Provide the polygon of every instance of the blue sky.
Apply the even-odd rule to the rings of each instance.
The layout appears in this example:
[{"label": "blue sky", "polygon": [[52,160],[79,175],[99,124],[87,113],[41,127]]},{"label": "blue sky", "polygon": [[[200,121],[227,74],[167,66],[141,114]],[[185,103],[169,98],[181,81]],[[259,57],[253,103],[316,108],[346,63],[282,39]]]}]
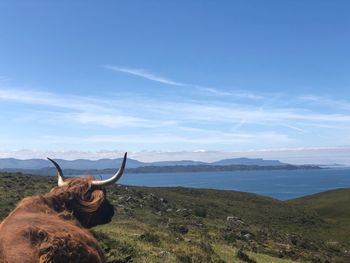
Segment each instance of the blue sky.
[{"label": "blue sky", "polygon": [[[344,159],[317,159],[313,161],[343,161],[350,156],[350,142],[350,31],[350,2],[344,1],[135,1],[91,1],[12,1],[0,2],[0,156],[35,157],[50,153],[55,155],[71,153],[71,158],[88,157],[95,158],[116,155],[125,150],[131,152],[140,159],[175,158],[165,153],[179,153],[176,158],[215,159],[209,152],[219,153],[220,157],[255,154],[264,157],[266,152],[277,152],[276,158],[283,159],[281,152],[318,150],[333,153],[338,148]],[[302,157],[298,162],[311,161]]]}]

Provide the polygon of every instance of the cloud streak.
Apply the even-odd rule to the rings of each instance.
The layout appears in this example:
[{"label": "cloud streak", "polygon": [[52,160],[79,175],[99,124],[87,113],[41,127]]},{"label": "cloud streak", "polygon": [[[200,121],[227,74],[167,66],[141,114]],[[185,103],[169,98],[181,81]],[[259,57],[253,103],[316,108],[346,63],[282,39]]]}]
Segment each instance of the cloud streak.
[{"label": "cloud streak", "polygon": [[311,95],[303,95],[305,96],[300,96],[299,99],[303,101],[319,105],[324,107],[325,106],[329,108],[334,108],[343,110],[350,111],[350,103],[346,102],[342,100],[337,99],[337,100],[331,98],[319,96]]},{"label": "cloud streak", "polygon": [[[124,113],[122,107],[116,107],[116,101],[107,100],[99,98],[95,98],[83,96],[61,95],[54,93],[38,91],[28,91],[17,89],[0,89],[0,100],[16,103],[50,107],[50,110],[37,110],[35,114],[43,113],[49,115],[50,119],[54,118],[55,120],[68,121],[84,124],[101,125],[111,127],[122,127],[129,126],[140,127],[155,126],[160,125],[153,121],[138,117],[131,116]],[[61,111],[62,108],[66,111]],[[27,115],[30,112],[26,112]]]},{"label": "cloud streak", "polygon": [[[164,150],[197,149],[228,149],[233,147],[238,149],[273,147],[348,145],[350,130],[350,115],[343,113],[324,113],[312,108],[287,108],[276,105],[262,108],[251,104],[213,100],[185,98],[180,102],[170,97],[158,99],[147,96],[130,96],[119,94],[117,98],[112,96],[104,97],[76,96],[35,90],[7,89],[0,87],[0,100],[7,103],[0,107],[3,113],[0,120],[16,131],[15,122],[30,130],[31,136],[30,140],[25,137],[11,133],[0,132],[0,139],[3,147],[9,146],[18,147],[24,144],[28,147],[49,145],[69,147],[79,149],[88,145],[93,149],[100,147],[109,149],[113,144],[134,149],[160,149]],[[47,132],[47,137],[43,137],[39,128],[35,134],[36,127],[40,127]],[[75,136],[77,130],[84,132],[84,136]],[[10,104],[17,104],[13,106],[5,107]],[[16,111],[10,110],[16,107]]]},{"label": "cloud streak", "polygon": [[158,75],[150,72],[144,69],[136,69],[106,65],[105,64],[104,68],[117,72],[129,74],[138,77],[152,81],[164,84],[173,86],[182,87],[192,88],[204,94],[208,94],[218,96],[231,96],[236,98],[258,100],[263,99],[263,97],[259,95],[254,94],[250,92],[238,90],[232,91],[223,91],[219,89],[196,84],[186,83],[177,81],[167,78]]},{"label": "cloud streak", "polygon": [[170,79],[159,76],[149,72],[143,69],[135,69],[120,67],[106,65],[104,68],[114,71],[124,73],[130,74],[134,76],[140,77],[145,79],[164,84],[181,87],[192,86],[192,85],[175,81],[174,81]]},{"label": "cloud streak", "polygon": [[211,94],[219,96],[231,96],[236,98],[243,99],[260,100],[264,98],[263,96],[254,94],[250,92],[237,90],[235,91],[223,91],[215,88],[199,86],[193,86],[199,89],[200,91]]},{"label": "cloud streak", "polygon": [[[258,107],[229,103],[210,103],[198,101],[188,101],[176,102],[167,100],[159,101],[149,98],[131,98],[125,97],[116,99],[110,98],[100,98],[80,96],[61,95],[54,93],[35,91],[26,91],[15,89],[0,89],[0,100],[16,103],[43,106],[48,106],[51,108],[50,113],[55,113],[65,119],[69,119],[84,124],[91,124],[111,126],[125,125],[158,127],[158,124],[171,125],[176,125],[180,123],[199,122],[227,123],[238,122],[238,126],[233,127],[240,128],[245,122],[263,125],[271,123],[279,124],[300,131],[306,131],[302,128],[297,126],[294,122],[304,122],[308,125],[326,125],[350,123],[350,115],[339,113],[323,113],[315,112],[310,109],[297,108],[293,109],[289,109],[277,107],[262,109]],[[53,111],[55,108],[69,110],[67,111]]]}]

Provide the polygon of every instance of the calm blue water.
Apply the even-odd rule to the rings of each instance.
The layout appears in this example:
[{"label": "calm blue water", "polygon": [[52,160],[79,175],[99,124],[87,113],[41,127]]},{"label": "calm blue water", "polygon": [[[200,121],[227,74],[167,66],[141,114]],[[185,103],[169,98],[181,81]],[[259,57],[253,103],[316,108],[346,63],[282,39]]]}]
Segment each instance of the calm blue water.
[{"label": "calm blue water", "polygon": [[[267,171],[247,171],[225,172],[209,172],[187,173],[160,173],[138,174],[124,174],[118,183],[130,185],[143,186],[158,186],[162,187],[169,186],[178,186],[200,188],[207,188],[229,190],[234,190],[255,193],[268,196],[282,200],[290,199],[332,189],[346,187],[350,187],[350,168],[331,168],[333,169],[311,170],[289,170]],[[104,175],[101,177],[105,178],[111,175]]]}]

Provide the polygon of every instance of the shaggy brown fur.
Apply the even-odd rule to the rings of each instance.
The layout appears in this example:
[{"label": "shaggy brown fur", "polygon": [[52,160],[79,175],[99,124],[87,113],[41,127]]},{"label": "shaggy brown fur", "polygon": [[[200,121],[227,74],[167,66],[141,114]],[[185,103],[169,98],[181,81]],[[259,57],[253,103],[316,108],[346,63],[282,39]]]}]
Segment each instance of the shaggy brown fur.
[{"label": "shaggy brown fur", "polygon": [[109,223],[114,214],[113,206],[106,199],[106,191],[101,187],[91,185],[92,178],[75,178],[67,180],[69,185],[54,188],[48,193],[42,196],[35,196],[26,198],[21,201],[13,212],[4,220],[0,226],[0,263],[77,263],[96,263],[105,262],[102,250],[95,239],[86,228],[89,228],[99,224]]}]

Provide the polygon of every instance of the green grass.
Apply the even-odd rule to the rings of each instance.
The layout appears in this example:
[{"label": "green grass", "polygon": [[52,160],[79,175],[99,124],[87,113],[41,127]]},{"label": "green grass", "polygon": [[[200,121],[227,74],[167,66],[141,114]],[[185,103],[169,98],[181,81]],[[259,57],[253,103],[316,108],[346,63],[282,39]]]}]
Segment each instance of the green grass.
[{"label": "green grass", "polygon": [[260,254],[252,252],[247,252],[248,256],[249,256],[257,262],[262,263],[268,263],[272,262],[277,263],[288,263],[297,262],[295,261],[290,260],[286,259],[283,259],[277,258],[262,254]]},{"label": "green grass", "polygon": [[[338,212],[332,211],[330,203],[317,207],[317,200],[311,208],[311,201],[306,202],[301,199],[287,202],[283,202],[270,198],[248,193],[202,189],[129,187],[116,185],[108,188],[108,198],[116,209],[116,214],[111,223],[94,228],[93,232],[105,251],[109,262],[178,262],[244,262],[236,255],[240,248],[252,260],[259,263],[269,262],[274,263],[301,262],[328,262],[350,262],[343,252],[350,237],[341,240],[331,239],[324,232],[336,229],[335,218],[344,222],[350,215],[342,212],[341,208],[337,207]],[[48,192],[56,183],[56,179],[52,177],[45,177],[17,174],[0,173],[0,220],[4,218],[24,196]],[[342,201],[342,196],[340,192],[335,199]],[[344,198],[348,198],[348,192],[343,192]],[[329,216],[321,215],[320,211]],[[345,200],[342,205],[346,204]]]},{"label": "green grass", "polygon": [[303,207],[306,209],[315,211],[321,218],[327,222],[327,226],[321,229],[320,235],[327,241],[327,246],[334,247],[334,249],[338,249],[343,244],[350,248],[350,189],[337,189],[292,200],[288,201],[288,203],[299,206]]}]

